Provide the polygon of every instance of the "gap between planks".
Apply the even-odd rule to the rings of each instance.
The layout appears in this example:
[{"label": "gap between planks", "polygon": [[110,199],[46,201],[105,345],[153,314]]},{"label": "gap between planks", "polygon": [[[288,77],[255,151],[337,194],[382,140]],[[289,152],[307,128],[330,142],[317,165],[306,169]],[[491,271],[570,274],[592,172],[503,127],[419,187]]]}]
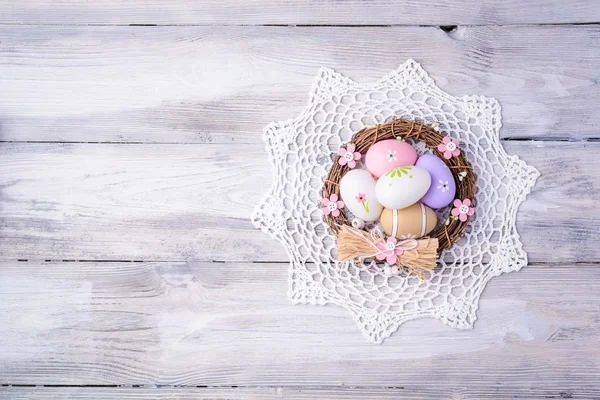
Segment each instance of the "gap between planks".
[{"label": "gap between planks", "polygon": [[59,23],[55,24],[41,23],[16,23],[0,22],[0,26],[37,27],[142,27],[140,28],[149,27],[250,27],[313,28],[388,28],[411,27],[429,27],[438,28],[446,32],[451,31],[459,27],[475,28],[476,27],[513,27],[578,26],[589,26],[600,25],[600,22],[583,22],[577,23],[573,22],[557,23],[537,23],[515,24],[463,24],[449,25],[427,24],[291,24],[230,24],[223,23],[209,24],[154,24],[118,23],[113,24],[107,23]]},{"label": "gap between planks", "polygon": [[262,386],[163,386],[159,385],[139,386],[45,386],[28,385],[0,387],[0,394],[8,395],[11,400],[62,399],[66,397],[81,399],[99,399],[103,400],[114,399],[122,400],[137,399],[158,399],[171,400],[175,398],[200,400],[230,399],[283,400],[346,399],[362,400],[368,398],[396,400],[403,398],[413,400],[439,398],[459,400],[474,399],[478,400],[489,399],[513,399],[584,398],[595,398],[596,390],[576,389],[553,390],[545,389],[537,390],[519,387],[490,388],[481,390],[473,390],[467,387],[454,388],[450,390],[399,386],[365,387],[351,386]]},{"label": "gap between planks", "polygon": [[[13,144],[87,144],[128,145],[200,145],[223,144],[219,142],[188,142],[184,141],[180,142],[144,142],[140,141],[136,142],[130,141],[59,141],[40,141],[28,140],[24,141],[16,140],[0,140],[0,144],[4,143]],[[598,137],[576,138],[562,137],[508,137],[500,138],[500,142],[550,142],[573,143],[577,143],[600,142],[600,136]]]},{"label": "gap between planks", "polygon": [[[192,260],[154,260],[150,259],[142,260],[90,260],[68,259],[16,259],[0,259],[0,262],[8,262],[15,261],[21,263],[38,263],[42,262],[47,263],[154,263],[158,264],[163,263],[195,263],[232,264],[238,264],[242,262],[249,264],[277,264],[288,265],[290,261],[251,261],[229,260],[208,260],[204,261]],[[553,262],[529,262],[526,266],[531,266],[542,267],[547,266],[551,268],[566,264],[563,262]],[[595,268],[600,265],[600,261],[570,261],[569,264],[578,265],[576,266]],[[306,265],[312,265],[315,263],[307,262]]]},{"label": "gap between planks", "polygon": [[284,3],[271,0],[251,0],[243,2],[227,0],[204,0],[193,2],[178,0],[169,1],[168,5],[157,1],[138,1],[135,7],[130,7],[117,0],[108,0],[101,2],[81,2],[66,0],[58,2],[47,0],[33,0],[15,5],[0,5],[0,22],[7,24],[40,24],[71,25],[75,20],[79,24],[141,25],[146,26],[169,25],[228,25],[233,26],[280,25],[306,25],[313,26],[350,25],[354,26],[375,25],[392,25],[396,26],[471,24],[477,25],[496,24],[510,25],[529,24],[566,24],[593,23],[600,20],[600,11],[593,0],[571,0],[568,8],[560,0],[535,0],[524,3],[519,0],[488,0],[484,2],[476,0],[432,0],[416,2],[408,0],[391,1],[387,0],[330,2],[313,2],[304,0]]}]

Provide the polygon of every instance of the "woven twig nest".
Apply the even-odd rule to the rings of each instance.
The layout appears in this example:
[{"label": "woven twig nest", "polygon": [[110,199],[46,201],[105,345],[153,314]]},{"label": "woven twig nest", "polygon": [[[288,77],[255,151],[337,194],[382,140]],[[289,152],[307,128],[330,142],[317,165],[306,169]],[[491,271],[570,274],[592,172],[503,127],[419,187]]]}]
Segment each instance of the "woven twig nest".
[{"label": "woven twig nest", "polygon": [[[457,156],[445,159],[442,153],[438,150],[438,146],[443,143],[445,135],[437,130],[437,127],[429,126],[419,122],[405,119],[397,118],[383,124],[363,129],[354,134],[350,140],[356,147],[356,151],[364,155],[371,146],[379,141],[389,139],[411,139],[416,142],[421,141],[437,156],[443,161],[450,170],[456,184],[456,199],[474,199],[476,178],[472,168],[462,152]],[[464,233],[467,227],[468,221],[463,221],[457,218],[450,218],[437,221],[436,227],[426,238],[437,239],[437,259],[443,250],[450,248]],[[327,198],[334,194],[339,194],[339,186],[341,178],[350,170],[349,165],[340,165],[338,161],[341,156],[337,155],[334,160],[322,190],[322,197]],[[324,217],[326,222],[336,236],[342,231],[346,232],[351,225],[346,211],[342,209],[339,216],[335,217],[330,214]]]}]

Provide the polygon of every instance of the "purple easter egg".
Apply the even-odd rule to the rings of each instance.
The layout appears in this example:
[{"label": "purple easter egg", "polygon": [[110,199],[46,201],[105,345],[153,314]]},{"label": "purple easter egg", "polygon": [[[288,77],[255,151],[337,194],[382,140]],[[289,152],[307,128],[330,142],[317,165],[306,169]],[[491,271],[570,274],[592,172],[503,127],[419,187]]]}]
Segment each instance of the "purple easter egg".
[{"label": "purple easter egg", "polygon": [[409,144],[403,141],[392,139],[380,141],[372,145],[367,152],[365,158],[365,164],[368,171],[377,178],[383,175],[389,171],[398,167],[405,166],[413,166],[417,158],[416,150]]},{"label": "purple easter egg", "polygon": [[454,200],[456,192],[456,183],[450,170],[442,160],[435,155],[425,154],[418,159],[415,165],[428,171],[431,177],[431,185],[429,189],[420,200],[423,204],[435,209],[443,208],[449,204]]}]

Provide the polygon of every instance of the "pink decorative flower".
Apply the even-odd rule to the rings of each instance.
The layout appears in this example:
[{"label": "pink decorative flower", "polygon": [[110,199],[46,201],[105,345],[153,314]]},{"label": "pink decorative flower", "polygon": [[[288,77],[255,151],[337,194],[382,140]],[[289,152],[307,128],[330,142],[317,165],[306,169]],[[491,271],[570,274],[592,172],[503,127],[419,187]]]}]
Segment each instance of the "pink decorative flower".
[{"label": "pink decorative flower", "polygon": [[349,167],[351,169],[356,167],[356,161],[361,159],[361,155],[359,152],[355,152],[356,147],[353,143],[349,143],[346,148],[342,147],[339,148],[338,153],[340,156],[338,163],[343,166],[347,164]]},{"label": "pink decorative flower", "polygon": [[468,218],[468,216],[472,216],[475,213],[474,208],[471,207],[471,203],[470,199],[464,199],[463,201],[457,199],[452,203],[456,207],[451,210],[452,215],[459,218],[464,223]]},{"label": "pink decorative flower", "polygon": [[358,203],[360,203],[366,201],[366,194],[362,193],[357,193],[359,194],[355,197]]},{"label": "pink decorative flower", "polygon": [[460,149],[458,148],[460,141],[456,139],[452,139],[448,136],[444,136],[442,144],[438,145],[438,150],[443,153],[444,159],[449,159],[453,156],[457,156],[460,155]]},{"label": "pink decorative flower", "polygon": [[340,211],[344,206],[344,202],[340,200],[338,202],[338,198],[337,194],[331,194],[329,199],[325,197],[321,200],[323,207],[323,214],[326,216],[330,214],[334,217],[338,217],[340,215]]},{"label": "pink decorative flower", "polygon": [[379,251],[375,256],[377,260],[383,260],[385,259],[387,263],[391,264],[395,264],[397,260],[397,257],[403,254],[404,250],[397,247],[397,239],[394,237],[388,237],[386,241],[380,240],[376,245]]}]

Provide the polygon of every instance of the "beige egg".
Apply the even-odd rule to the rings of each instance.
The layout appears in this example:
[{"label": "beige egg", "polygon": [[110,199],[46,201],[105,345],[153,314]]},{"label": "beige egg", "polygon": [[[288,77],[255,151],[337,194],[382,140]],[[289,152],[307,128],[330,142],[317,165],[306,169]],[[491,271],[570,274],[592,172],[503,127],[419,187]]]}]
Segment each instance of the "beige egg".
[{"label": "beige egg", "polygon": [[424,236],[431,232],[435,227],[437,223],[437,218],[435,212],[430,208],[418,202],[410,206],[402,209],[394,209],[384,208],[380,218],[382,228],[386,234],[398,238],[416,238]]}]

